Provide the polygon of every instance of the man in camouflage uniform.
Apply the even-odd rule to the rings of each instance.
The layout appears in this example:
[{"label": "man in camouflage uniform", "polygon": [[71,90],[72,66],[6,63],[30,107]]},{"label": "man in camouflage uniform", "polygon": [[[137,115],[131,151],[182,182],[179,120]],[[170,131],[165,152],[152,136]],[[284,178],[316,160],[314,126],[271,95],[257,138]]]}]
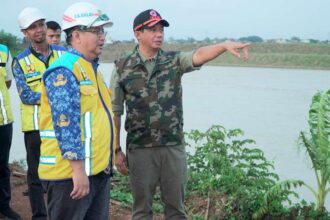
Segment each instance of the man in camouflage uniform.
[{"label": "man in camouflage uniform", "polygon": [[[224,43],[202,47],[192,52],[166,52],[161,49],[164,37],[164,27],[168,27],[169,23],[161,17],[157,11],[150,9],[140,13],[134,20],[133,29],[138,42],[137,46],[131,54],[117,61],[112,76],[110,86],[113,91],[112,101],[117,131],[116,167],[123,175],[129,173],[134,202],[133,207],[133,219],[152,219],[152,201],[156,188],[159,184],[162,195],[162,200],[165,205],[165,219],[187,219],[184,209],[184,194],[187,177],[186,176],[187,169],[186,156],[184,145],[181,78],[184,73],[198,69],[205,63],[228,51],[239,58],[239,50],[243,50],[245,59],[248,57],[247,43]],[[121,117],[125,102],[126,114],[125,128],[127,132],[127,161],[120,147],[120,133]]]}]

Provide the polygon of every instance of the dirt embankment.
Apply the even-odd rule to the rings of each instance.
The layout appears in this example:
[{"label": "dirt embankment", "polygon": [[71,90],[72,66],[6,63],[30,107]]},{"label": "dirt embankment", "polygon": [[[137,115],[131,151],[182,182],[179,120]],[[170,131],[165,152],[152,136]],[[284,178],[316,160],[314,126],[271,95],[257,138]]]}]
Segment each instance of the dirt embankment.
[{"label": "dirt embankment", "polygon": [[[12,194],[11,204],[12,208],[20,214],[23,220],[30,220],[32,215],[29,201],[28,196],[23,196],[23,192],[27,190],[26,177],[26,171],[18,166],[11,164],[10,167],[12,173],[11,180],[11,196]],[[131,214],[130,210],[125,209],[121,208],[120,202],[115,201],[111,201],[110,208],[109,213],[110,211],[110,218],[108,219],[115,220],[127,220],[131,219]]]}]

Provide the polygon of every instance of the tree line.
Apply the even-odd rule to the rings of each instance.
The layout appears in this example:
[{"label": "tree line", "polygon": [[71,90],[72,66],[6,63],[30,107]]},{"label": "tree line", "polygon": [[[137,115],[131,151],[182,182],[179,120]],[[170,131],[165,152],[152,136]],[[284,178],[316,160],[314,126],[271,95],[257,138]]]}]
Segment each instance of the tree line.
[{"label": "tree line", "polygon": [[[188,43],[192,44],[197,43],[206,43],[223,42],[227,40],[239,41],[244,42],[259,43],[268,42],[273,43],[277,43],[278,40],[275,39],[271,40],[266,40],[258,36],[252,35],[252,36],[237,38],[239,39],[225,38],[214,38],[212,39],[208,37],[202,40],[197,40],[192,37],[188,37],[187,39],[175,39],[171,36],[168,40],[169,43]],[[24,49],[24,41],[16,36],[10,33],[8,33],[1,29],[0,34],[0,43],[5,45],[8,46],[13,56],[14,56],[19,52]],[[314,43],[312,44],[321,43],[329,43],[329,41],[323,41],[323,42],[315,39],[311,39],[303,40],[298,37],[295,36],[290,39],[284,39],[283,38],[281,42],[278,43],[288,42],[295,43]],[[113,43],[124,42],[128,42],[126,41],[116,41]],[[134,43],[134,39],[133,41],[128,41]]]},{"label": "tree line", "polygon": [[0,33],[0,43],[6,45],[10,50],[13,56],[15,56],[18,52],[22,50],[23,48],[22,40],[16,36],[10,33],[8,33],[3,30],[1,30]]}]

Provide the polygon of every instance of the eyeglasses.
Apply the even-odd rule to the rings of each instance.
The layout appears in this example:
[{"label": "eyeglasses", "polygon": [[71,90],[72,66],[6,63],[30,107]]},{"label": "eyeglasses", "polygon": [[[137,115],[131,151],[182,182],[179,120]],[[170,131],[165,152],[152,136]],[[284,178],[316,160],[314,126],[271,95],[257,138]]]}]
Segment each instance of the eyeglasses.
[{"label": "eyeglasses", "polygon": [[81,26],[79,30],[83,32],[89,32],[94,34],[98,36],[99,37],[104,37],[108,34],[107,33],[104,29],[105,28],[99,28],[95,27],[87,28],[85,26]]}]

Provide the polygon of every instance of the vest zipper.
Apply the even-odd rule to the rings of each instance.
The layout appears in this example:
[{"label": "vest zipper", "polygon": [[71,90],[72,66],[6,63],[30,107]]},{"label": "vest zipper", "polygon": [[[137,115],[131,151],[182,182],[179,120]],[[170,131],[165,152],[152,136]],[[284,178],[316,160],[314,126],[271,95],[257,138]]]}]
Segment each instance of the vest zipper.
[{"label": "vest zipper", "polygon": [[110,146],[110,165],[112,168],[113,151],[113,146],[114,136],[113,125],[112,118],[110,112],[105,103],[102,96],[99,88],[98,79],[98,72],[96,72],[96,80],[98,91],[99,96],[101,100],[103,106],[106,112],[110,122],[111,135]]}]

